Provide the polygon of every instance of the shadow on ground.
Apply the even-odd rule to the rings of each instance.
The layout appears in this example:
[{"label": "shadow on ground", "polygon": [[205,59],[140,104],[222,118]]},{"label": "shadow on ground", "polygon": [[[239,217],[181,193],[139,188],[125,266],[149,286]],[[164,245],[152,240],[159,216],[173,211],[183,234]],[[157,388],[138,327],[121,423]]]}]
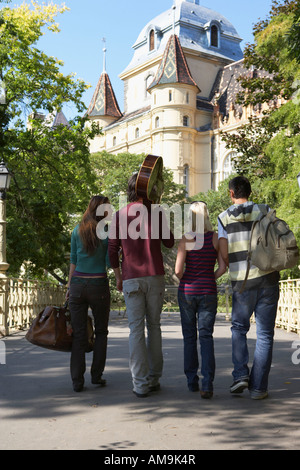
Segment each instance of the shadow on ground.
[{"label": "shadow on ground", "polygon": [[[128,363],[128,336],[127,319],[117,315],[111,318],[106,372],[107,387],[101,388],[90,384],[89,371],[91,355],[87,353],[86,390],[78,395],[73,392],[69,372],[70,354],[45,350],[32,345],[25,340],[25,333],[21,332],[5,339],[6,353],[6,364],[0,366],[1,435],[11,429],[10,422],[25,429],[34,422],[56,427],[55,421],[63,422],[64,429],[72,426],[75,419],[80,421],[83,433],[90,433],[93,425],[102,433],[97,449],[109,449],[154,448],[168,448],[191,449],[196,445],[200,448],[232,448],[265,449],[299,448],[300,426],[300,414],[299,367],[291,363],[291,340],[298,336],[279,331],[276,336],[272,370],[270,376],[270,398],[259,402],[251,400],[247,391],[242,396],[233,396],[228,393],[231,382],[231,355],[230,324],[221,317],[216,322],[215,332],[216,374],[214,396],[212,400],[201,400],[199,394],[188,392],[183,371],[183,347],[178,314],[164,315],[162,325],[163,335],[164,369],[161,392],[151,394],[147,399],[138,399],[133,395]],[[252,327],[248,342],[251,358],[255,344],[255,326]],[[145,431],[149,434],[155,447],[148,447],[146,435],[141,436]],[[50,448],[56,448],[53,442]]]}]

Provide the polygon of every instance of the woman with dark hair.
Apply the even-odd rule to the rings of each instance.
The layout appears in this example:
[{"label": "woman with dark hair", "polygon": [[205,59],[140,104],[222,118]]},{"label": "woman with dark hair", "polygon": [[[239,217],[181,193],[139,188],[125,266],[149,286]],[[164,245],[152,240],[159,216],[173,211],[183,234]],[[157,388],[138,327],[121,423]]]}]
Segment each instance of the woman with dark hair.
[{"label": "woman with dark hair", "polygon": [[98,216],[97,210],[101,204],[109,204],[108,198],[103,196],[92,197],[80,223],[74,228],[71,238],[71,249],[69,277],[67,298],[69,299],[69,305],[73,337],[70,368],[74,391],[79,392],[83,390],[85,368],[86,370],[85,354],[87,343],[87,319],[89,306],[91,308],[94,320],[95,338],[91,371],[91,383],[104,386],[106,382],[102,377],[106,360],[108,325],[110,306],[110,293],[106,270],[109,265],[107,252],[108,246],[108,236],[97,237],[97,224],[107,215],[105,211],[101,210],[104,215]]}]

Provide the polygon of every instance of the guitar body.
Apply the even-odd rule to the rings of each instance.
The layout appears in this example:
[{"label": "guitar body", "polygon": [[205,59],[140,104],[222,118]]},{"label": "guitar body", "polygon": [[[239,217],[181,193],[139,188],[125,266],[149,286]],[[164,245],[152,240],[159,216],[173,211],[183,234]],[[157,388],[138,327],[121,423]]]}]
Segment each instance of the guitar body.
[{"label": "guitar body", "polygon": [[162,157],[152,155],[148,155],[145,159],[139,171],[136,183],[136,191],[137,195],[155,204],[159,204],[160,202],[164,187],[163,180],[163,161]]}]

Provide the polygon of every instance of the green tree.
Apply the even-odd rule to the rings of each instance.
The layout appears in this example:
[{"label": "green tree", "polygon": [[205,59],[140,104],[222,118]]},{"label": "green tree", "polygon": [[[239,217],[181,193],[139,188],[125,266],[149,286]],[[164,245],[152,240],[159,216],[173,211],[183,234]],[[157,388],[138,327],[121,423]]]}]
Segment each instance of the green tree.
[{"label": "green tree", "polygon": [[[249,177],[252,183],[254,200],[267,203],[276,209],[278,216],[286,220],[296,235],[300,246],[300,193],[296,179],[300,166],[300,103],[297,91],[300,87],[300,64],[295,53],[294,43],[290,42],[290,36],[299,21],[299,2],[287,0],[281,2],[273,0],[269,18],[256,24],[254,30],[255,43],[246,48],[245,55],[245,64],[248,68],[252,67],[268,72],[260,76],[242,77],[240,81],[244,91],[239,95],[239,101],[245,105],[254,105],[273,102],[269,110],[262,119],[251,118],[249,123],[241,127],[234,135],[224,134],[223,138],[228,148],[235,149],[238,153],[235,163],[236,171]],[[295,270],[282,273],[283,276],[291,275],[299,277],[299,268],[293,268]],[[275,105],[283,98],[284,102],[279,106]]]},{"label": "green tree", "polygon": [[66,7],[53,4],[41,5],[33,1],[31,7],[25,3],[20,6],[12,8],[5,5],[0,11],[0,83],[4,85],[5,92],[0,105],[0,155],[14,175],[7,201],[7,259],[10,264],[9,275],[18,275],[23,261],[31,275],[40,275],[44,270],[61,275],[67,267],[66,255],[69,245],[69,226],[72,222],[72,214],[76,214],[84,209],[92,193],[96,190],[95,179],[89,160],[89,139],[94,137],[99,130],[96,126],[85,128],[85,120],[78,117],[71,121],[68,126],[59,125],[52,128],[50,120],[31,119],[28,126],[27,120],[29,116],[38,116],[40,112],[53,113],[61,109],[64,103],[75,103],[79,114],[85,109],[81,94],[87,89],[87,84],[71,75],[64,75],[61,71],[62,62],[55,58],[48,56],[37,48],[39,38],[48,30],[54,33],[59,32],[56,16],[64,12]]},{"label": "green tree", "polygon": [[[105,151],[98,153],[91,154],[91,163],[97,175],[99,184],[99,190],[109,198],[113,206],[117,209],[119,208],[119,195],[123,194],[126,196],[128,181],[131,175],[135,172],[139,170],[146,156],[145,154],[139,154],[121,153],[117,155],[110,154]],[[186,202],[186,192],[184,186],[174,182],[172,171],[164,167],[163,172],[164,186],[164,190],[161,203],[171,205],[178,203],[180,204]]]}]

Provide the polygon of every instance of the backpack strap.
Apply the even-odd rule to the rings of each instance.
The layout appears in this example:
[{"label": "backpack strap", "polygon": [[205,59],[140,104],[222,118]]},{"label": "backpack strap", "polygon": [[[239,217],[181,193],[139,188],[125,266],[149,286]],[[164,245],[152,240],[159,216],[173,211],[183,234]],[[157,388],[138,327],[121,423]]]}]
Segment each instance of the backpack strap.
[{"label": "backpack strap", "polygon": [[258,207],[260,211],[260,213],[255,221],[253,222],[250,235],[249,242],[249,248],[247,256],[247,268],[245,278],[241,287],[239,293],[242,293],[244,291],[249,274],[250,269],[251,265],[251,259],[252,255],[251,246],[251,242],[253,234],[254,229],[257,224],[261,219],[267,215],[268,211],[268,207],[264,204],[257,204]]},{"label": "backpack strap", "polygon": [[251,258],[252,254],[251,247],[251,241],[254,229],[256,225],[259,221],[263,215],[260,215],[259,218],[254,221],[252,225],[249,242],[249,248],[247,256],[247,268],[245,277],[242,285],[240,289],[239,293],[241,293],[244,291],[248,277],[250,269],[251,263]]}]

